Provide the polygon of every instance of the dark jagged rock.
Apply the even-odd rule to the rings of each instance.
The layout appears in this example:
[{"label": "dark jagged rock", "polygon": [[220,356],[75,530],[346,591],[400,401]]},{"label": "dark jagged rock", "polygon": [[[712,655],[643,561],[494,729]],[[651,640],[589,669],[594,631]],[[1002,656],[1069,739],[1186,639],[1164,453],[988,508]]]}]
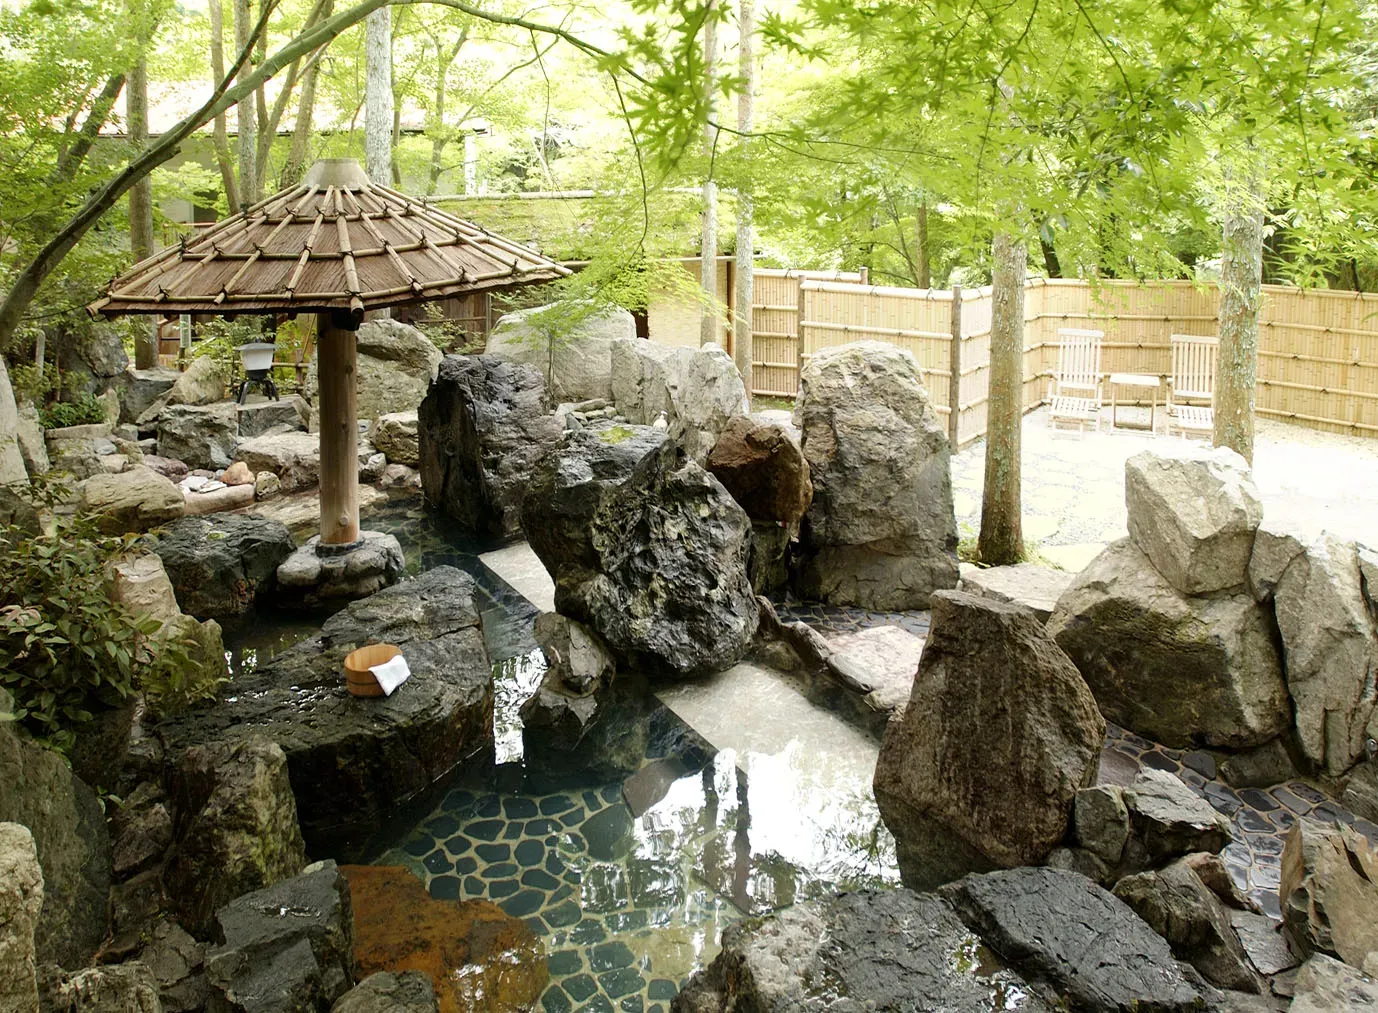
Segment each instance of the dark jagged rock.
[{"label": "dark jagged rock", "polygon": [[1093,1011],[1156,1011],[1162,1013],[1197,1010],[1206,1004],[1207,993],[1189,980],[1174,959],[1167,943],[1121,901],[1084,876],[1061,870],[1029,867],[968,876],[941,889],[963,921],[997,953],[1024,975],[1042,980],[1070,1000],[1072,1008]]},{"label": "dark jagged rock", "polygon": [[1104,737],[1104,723],[1081,676],[1028,609],[948,590],[933,594],[932,630],[921,655],[906,710],[887,726],[873,785],[881,814],[896,839],[902,877],[913,888],[930,887],[970,872],[1040,862],[1065,837],[1075,795],[1093,781]]},{"label": "dark jagged rock", "polygon": [[221,1013],[325,1013],[333,1002],[350,988],[355,979],[353,916],[348,882],[332,861],[325,861],[292,878],[241,897],[222,908],[216,916],[221,943],[206,954],[206,968],[211,994],[209,1008]]},{"label": "dark jagged rock", "polygon": [[277,567],[292,553],[296,544],[284,523],[255,515],[219,514],[178,519],[158,532],[152,546],[172,582],[179,606],[184,612],[201,619],[230,617],[248,612],[259,595],[270,595],[275,587]]},{"label": "dark jagged rock", "polygon": [[555,580],[557,611],[586,624],[608,644],[620,667],[685,676],[727,669],[744,655],[758,624],[758,610],[747,573],[751,525],[745,513],[713,476],[692,462],[681,464],[666,433],[644,426],[614,426],[573,432],[533,473],[522,511],[523,527],[533,548]]},{"label": "dark jagged rock", "polygon": [[731,417],[708,457],[707,466],[753,520],[793,524],[801,518],[812,500],[812,487],[809,476],[809,467],[796,439],[786,427],[758,416],[739,415]]},{"label": "dark jagged rock", "polygon": [[475,533],[504,537],[514,536],[521,530],[521,506],[532,471],[561,439],[563,427],[548,408],[543,375],[536,368],[485,355],[446,357],[419,410],[419,468],[426,499]]},{"label": "dark jagged rock", "polygon": [[[99,801],[92,789],[72,773],[63,756],[21,736],[13,723],[0,722],[0,821],[24,824],[31,832],[43,874],[43,904],[35,928],[35,947],[38,961],[76,968],[87,964],[106,935],[108,898],[112,865],[108,832]],[[0,713],[12,714],[14,706],[10,693],[0,688]]]},{"label": "dark jagged rock", "polygon": [[295,875],[306,864],[294,795],[289,784],[283,751],[274,743],[259,737],[237,742],[216,742],[186,749],[179,766],[170,772],[170,792],[177,814],[177,849],[165,873],[165,884],[184,925],[202,938],[211,929],[216,910],[236,897]]},{"label": "dark jagged rock", "polygon": [[1156,932],[1167,940],[1176,956],[1190,963],[1209,981],[1218,987],[1253,993],[1260,992],[1260,982],[1250,967],[1247,956],[1231,923],[1229,911],[1183,858],[1160,870],[1134,874],[1120,879],[1113,889],[1114,895],[1125,902]]},{"label": "dark jagged rock", "polygon": [[[252,675],[239,677],[216,703],[193,710],[158,726],[169,764],[176,764],[182,751],[197,744],[262,736],[276,742],[287,755],[289,774],[308,851],[329,854],[344,841],[374,831],[392,809],[419,798],[467,757],[493,746],[493,691],[490,661],[484,643],[470,576],[444,565],[351,604],[325,622],[320,635],[282,653]],[[355,699],[345,691],[342,658],[353,649],[371,641],[399,645],[413,675],[388,698]]]},{"label": "dark jagged rock", "polygon": [[787,909],[769,918],[736,923],[724,930],[722,952],[706,970],[696,973],[671,1006],[672,1013],[725,1013],[730,1010],[821,1012],[844,1009],[885,1011],[948,1010],[976,1013],[999,1010],[1046,1011],[1051,1008],[962,925],[948,904],[937,896],[902,890],[849,893],[823,906],[807,905]]}]

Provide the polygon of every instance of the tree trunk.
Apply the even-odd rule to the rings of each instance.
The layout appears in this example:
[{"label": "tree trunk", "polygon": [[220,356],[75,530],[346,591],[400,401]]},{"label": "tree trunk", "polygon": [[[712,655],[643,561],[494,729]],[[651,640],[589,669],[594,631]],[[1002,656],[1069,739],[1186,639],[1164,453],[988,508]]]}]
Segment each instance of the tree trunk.
[{"label": "tree trunk", "polygon": [[[314,53],[303,75],[297,114],[287,160],[283,170],[282,182],[284,186],[296,183],[304,174],[308,156],[318,77],[321,63],[321,53]],[[333,0],[325,0],[322,8],[321,21],[327,20],[333,16]]]},{"label": "tree trunk", "polygon": [[[140,56],[128,75],[126,102],[129,139],[136,148],[141,149],[148,143],[148,112],[146,39],[135,39]],[[153,255],[154,247],[151,179],[146,175],[129,190],[130,243],[133,259],[136,263]],[[135,339],[135,368],[144,369],[156,367],[158,363],[157,319],[141,320]]]},{"label": "tree trunk", "polygon": [[1219,352],[1214,399],[1214,445],[1232,448],[1252,464],[1255,424],[1255,399],[1258,357],[1258,315],[1262,277],[1264,206],[1258,167],[1250,168],[1248,179],[1226,213],[1223,228],[1224,247],[1221,270],[1219,321]]},{"label": "tree trunk", "polygon": [[[701,318],[700,344],[718,341],[717,291],[717,187],[711,175],[711,162],[716,140],[716,128],[709,122],[705,124],[704,155],[709,167],[702,188],[703,201],[700,267],[700,280],[705,300]],[[716,106],[715,100],[717,47],[716,26],[716,0],[709,0],[704,30],[705,65],[703,86],[706,98],[707,117],[710,121],[714,117]]]},{"label": "tree trunk", "polygon": [[389,8],[385,6],[370,14],[365,22],[366,38],[366,93],[365,138],[366,170],[371,180],[389,187],[392,182],[392,146],[393,116],[391,19]]},{"label": "tree trunk", "polygon": [[[749,398],[753,388],[754,231],[753,226],[754,198],[750,189],[743,185],[738,191],[736,244],[735,317],[733,322],[734,356]],[[754,121],[755,78],[754,42],[755,24],[754,0],[739,0],[739,74],[742,81],[738,104],[738,128],[741,132],[740,142],[744,157],[749,151]]]},{"label": "tree trunk", "polygon": [[[213,142],[216,159],[221,175],[230,214],[236,214],[241,208],[235,176],[234,164],[229,145],[225,112],[221,111],[214,117]],[[222,0],[209,0],[211,47],[210,55],[213,80],[220,82],[225,76],[223,36],[223,11]]]},{"label": "tree trunk", "polygon": [[986,449],[981,524],[977,549],[982,562],[993,566],[1017,563],[1023,556],[1021,520],[1021,442],[1024,324],[1024,285],[1027,255],[1023,242],[1007,232],[997,230],[993,242],[992,311]]},{"label": "tree trunk", "polygon": [[[237,143],[239,178],[238,183],[241,208],[247,208],[258,201],[257,176],[257,140],[256,89],[250,89],[237,102]],[[234,0],[236,49],[242,51],[250,42],[251,20],[251,0]],[[241,74],[248,72],[249,68],[245,67]]]},{"label": "tree trunk", "polygon": [[916,218],[916,264],[917,284],[920,289],[931,289],[931,274],[930,253],[928,223],[928,208],[926,200],[920,203]]}]

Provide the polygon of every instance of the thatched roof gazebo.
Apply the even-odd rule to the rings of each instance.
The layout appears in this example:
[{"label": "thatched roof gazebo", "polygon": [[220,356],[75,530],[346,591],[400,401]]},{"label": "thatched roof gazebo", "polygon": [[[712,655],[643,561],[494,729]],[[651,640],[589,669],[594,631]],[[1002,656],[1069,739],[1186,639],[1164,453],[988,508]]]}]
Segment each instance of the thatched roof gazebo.
[{"label": "thatched roof gazebo", "polygon": [[319,314],[317,346],[321,429],[321,544],[339,546],[358,541],[356,358],[354,333],[367,311],[556,279],[570,273],[565,267],[517,244],[373,182],[353,158],[318,161],[298,185],[266,199],[198,235],[137,264],[110,284],[106,295],[88,308],[93,315],[158,314]]}]

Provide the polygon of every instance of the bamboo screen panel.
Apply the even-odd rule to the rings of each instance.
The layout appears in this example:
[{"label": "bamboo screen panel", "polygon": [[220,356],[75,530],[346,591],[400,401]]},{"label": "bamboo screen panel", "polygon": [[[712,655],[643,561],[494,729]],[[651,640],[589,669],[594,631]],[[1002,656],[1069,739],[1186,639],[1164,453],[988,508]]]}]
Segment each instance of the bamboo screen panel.
[{"label": "bamboo screen panel", "polygon": [[948,352],[951,341],[951,292],[944,291],[865,286],[847,283],[806,281],[802,287],[804,361],[819,350],[865,340],[888,342],[911,352],[919,365],[932,402],[940,413],[947,415]]},{"label": "bamboo screen panel", "polygon": [[752,319],[753,394],[793,398],[796,394],[799,364],[797,343],[799,280],[798,272],[758,269],[754,272]]},{"label": "bamboo screen panel", "polygon": [[1260,315],[1257,411],[1260,415],[1296,422],[1319,430],[1378,437],[1378,296],[1327,290],[1304,290],[1265,285]]}]

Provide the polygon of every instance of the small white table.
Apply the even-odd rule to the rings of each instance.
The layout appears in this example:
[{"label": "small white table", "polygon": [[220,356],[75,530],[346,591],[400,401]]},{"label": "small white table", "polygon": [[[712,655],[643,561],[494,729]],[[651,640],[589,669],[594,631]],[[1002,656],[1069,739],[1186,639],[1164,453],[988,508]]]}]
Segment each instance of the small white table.
[{"label": "small white table", "polygon": [[[1158,375],[1125,373],[1111,373],[1109,377],[1112,413],[1111,418],[1111,429],[1120,428],[1156,431],[1156,412],[1162,387],[1161,379]],[[1117,418],[1118,396],[1117,388],[1122,387],[1150,390],[1150,415],[1147,425],[1140,423],[1119,423]]]}]

